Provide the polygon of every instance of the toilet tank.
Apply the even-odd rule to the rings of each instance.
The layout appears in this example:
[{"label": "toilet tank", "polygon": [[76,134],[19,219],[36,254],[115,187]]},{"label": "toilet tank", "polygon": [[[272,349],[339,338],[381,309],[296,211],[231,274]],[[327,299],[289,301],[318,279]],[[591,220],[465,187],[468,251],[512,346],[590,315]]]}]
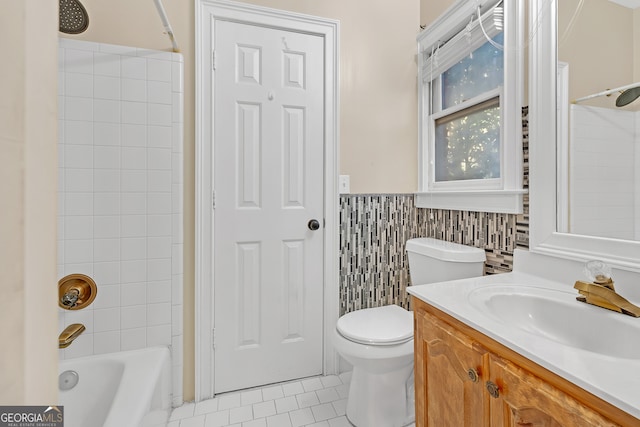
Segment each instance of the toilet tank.
[{"label": "toilet tank", "polygon": [[406,250],[408,255],[411,283],[413,285],[417,285],[473,277],[482,276],[486,257],[483,249],[477,248],[456,243],[448,242],[432,238],[415,238],[407,241]]}]

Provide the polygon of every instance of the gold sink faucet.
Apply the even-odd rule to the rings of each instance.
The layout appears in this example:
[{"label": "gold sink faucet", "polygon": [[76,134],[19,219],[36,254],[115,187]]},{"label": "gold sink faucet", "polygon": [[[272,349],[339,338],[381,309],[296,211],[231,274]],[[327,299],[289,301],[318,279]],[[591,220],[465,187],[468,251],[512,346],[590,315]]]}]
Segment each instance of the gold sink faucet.
[{"label": "gold sink faucet", "polygon": [[576,281],[574,287],[582,295],[576,298],[579,301],[587,303],[628,315],[635,317],[640,317],[640,308],[618,294],[615,290],[614,283],[610,276],[610,267],[601,261],[588,261],[585,267],[585,271],[591,280],[591,282],[581,281]]},{"label": "gold sink faucet", "polygon": [[84,325],[77,323],[69,325],[65,328],[63,332],[59,336],[59,347],[60,349],[68,347],[82,332],[86,329]]}]

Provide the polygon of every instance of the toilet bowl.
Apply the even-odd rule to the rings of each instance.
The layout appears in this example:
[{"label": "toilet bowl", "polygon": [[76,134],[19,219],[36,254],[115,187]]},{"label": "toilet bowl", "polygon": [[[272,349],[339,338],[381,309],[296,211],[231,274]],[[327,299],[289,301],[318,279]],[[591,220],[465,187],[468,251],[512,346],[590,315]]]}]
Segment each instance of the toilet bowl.
[{"label": "toilet bowl", "polygon": [[396,305],[364,309],[349,313],[341,317],[334,332],[333,342],[336,350],[353,368],[347,402],[347,417],[354,426],[387,427],[402,427],[414,421],[415,417],[413,401],[413,314]]},{"label": "toilet bowl", "polygon": [[[348,313],[339,318],[332,337],[335,349],[353,368],[347,403],[347,419],[357,427],[403,427],[415,421],[413,362],[414,345],[413,338],[413,313],[395,305],[363,309]],[[409,264],[412,284],[423,284],[482,275],[485,257],[484,250],[428,238],[409,239],[406,247],[409,257]]]}]

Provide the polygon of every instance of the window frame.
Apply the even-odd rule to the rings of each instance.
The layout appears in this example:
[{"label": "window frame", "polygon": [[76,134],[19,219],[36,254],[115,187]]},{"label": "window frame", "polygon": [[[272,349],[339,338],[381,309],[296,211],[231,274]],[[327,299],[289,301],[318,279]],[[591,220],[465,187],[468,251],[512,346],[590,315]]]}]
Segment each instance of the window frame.
[{"label": "window frame", "polygon": [[[441,66],[437,74],[432,73],[433,65],[428,59],[437,46],[447,45],[442,40],[455,42],[455,36],[465,31],[472,15],[477,22],[476,8],[479,4],[483,15],[497,4],[500,0],[482,0],[474,2],[459,0],[418,36],[419,77],[418,81],[419,103],[419,150],[418,163],[419,177],[416,207],[490,212],[522,213],[523,197],[526,192],[523,187],[521,107],[523,96],[523,48],[523,0],[504,1],[504,82],[502,87],[485,93],[465,102],[485,100],[499,95],[501,119],[500,127],[501,143],[500,178],[441,182],[435,182],[434,154],[435,150],[435,118],[442,117],[441,112],[430,114],[431,76],[436,75],[434,81],[439,80],[443,71]],[[475,39],[467,51],[457,49],[461,45],[459,36],[457,47],[453,55],[449,52],[446,56],[448,64],[454,64],[486,41],[479,44],[479,39]],[[441,84],[436,84],[434,90],[439,91]]]}]

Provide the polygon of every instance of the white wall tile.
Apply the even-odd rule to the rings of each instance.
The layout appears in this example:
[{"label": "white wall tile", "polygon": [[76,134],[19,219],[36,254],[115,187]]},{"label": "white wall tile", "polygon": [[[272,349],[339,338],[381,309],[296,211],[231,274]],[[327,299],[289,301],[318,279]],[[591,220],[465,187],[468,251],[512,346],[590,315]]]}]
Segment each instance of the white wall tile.
[{"label": "white wall tile", "polygon": [[171,208],[171,192],[165,193],[149,193],[147,196],[147,212],[150,214],[168,214],[172,213]]},{"label": "white wall tile", "polygon": [[93,162],[95,169],[119,169],[120,167],[121,148],[118,146],[109,146],[95,145],[93,152],[94,157]]},{"label": "white wall tile", "polygon": [[183,176],[182,172],[183,168],[183,157],[181,153],[177,153],[173,152],[172,155],[172,183],[177,184],[183,184]]},{"label": "white wall tile", "polygon": [[99,262],[120,261],[120,239],[94,239],[94,262]]},{"label": "white wall tile", "polygon": [[65,71],[68,72],[72,71],[79,73],[93,74],[94,71],[93,66],[93,52],[89,50],[80,50],[76,48],[65,49]]},{"label": "white wall tile", "polygon": [[92,218],[94,219],[93,224],[94,228],[93,233],[94,238],[120,238],[120,220],[119,216],[115,215],[97,215]]},{"label": "white wall tile", "polygon": [[129,124],[138,124],[147,125],[147,104],[141,102],[123,101],[121,102],[122,114],[122,123]]},{"label": "white wall tile", "polygon": [[95,215],[120,215],[120,194],[116,192],[105,192],[103,193],[97,193],[93,196],[94,206],[94,211]]},{"label": "white wall tile", "polygon": [[120,262],[94,262],[94,268],[93,277],[96,282],[105,285],[116,285],[121,283],[120,276]]},{"label": "white wall tile", "polygon": [[147,258],[151,259],[156,258],[170,258],[172,253],[172,240],[170,236],[165,237],[147,237]]},{"label": "white wall tile", "polygon": [[101,309],[94,309],[94,333],[101,332],[111,331],[115,331],[120,329],[120,307],[115,308]]},{"label": "white wall tile", "polygon": [[[182,336],[183,324],[183,305],[172,305],[172,336]],[[182,344],[182,340],[181,341]]]},{"label": "white wall tile", "polygon": [[121,260],[142,260],[146,259],[147,255],[147,238],[143,237],[137,237],[135,238],[122,238],[120,244],[121,242]]},{"label": "white wall tile", "polygon": [[93,146],[89,145],[80,145],[64,144],[64,163],[66,168],[93,168]]},{"label": "white wall tile", "polygon": [[82,310],[67,310],[59,309],[62,314],[64,324],[60,331],[62,332],[63,329],[72,324],[78,323],[85,326],[85,332],[82,334],[89,334],[93,333],[93,304],[87,308]]},{"label": "white wall tile", "polygon": [[94,219],[93,215],[78,215],[74,216],[66,216],[64,219],[64,240],[77,239],[93,239],[94,235],[93,231]]},{"label": "white wall tile", "polygon": [[149,281],[162,281],[171,280],[171,258],[165,259],[147,259],[147,276]]},{"label": "white wall tile", "polygon": [[94,54],[94,72],[96,76],[105,76],[120,77],[121,68],[121,64],[120,55],[115,55],[106,53],[96,52]]},{"label": "white wall tile", "polygon": [[129,283],[142,282],[147,281],[147,265],[146,261],[142,260],[135,260],[131,261],[121,261],[121,279],[123,284]]},{"label": "white wall tile", "polygon": [[93,173],[94,183],[94,191],[97,193],[106,192],[111,193],[120,191],[120,174],[118,169],[94,169]]},{"label": "white wall tile", "polygon": [[166,104],[173,104],[172,96],[171,83],[167,82],[153,81],[148,81],[147,84],[148,92],[147,90],[148,95],[147,99],[149,103]]},{"label": "white wall tile", "polygon": [[172,108],[170,105],[158,104],[147,104],[148,115],[147,120],[148,125],[166,126],[170,126],[172,122]]},{"label": "white wall tile", "polygon": [[65,90],[64,92],[65,96],[90,98],[94,96],[93,89],[94,89],[93,84],[94,79],[93,74],[66,72],[65,75]]},{"label": "white wall tile", "polygon": [[120,306],[121,295],[120,288],[121,288],[119,284],[113,285],[109,285],[101,284],[97,295],[95,300],[92,304],[94,309],[111,308],[115,308]]},{"label": "white wall tile", "polygon": [[128,147],[146,147],[147,129],[146,125],[124,124],[122,126],[122,145]]},{"label": "white wall tile", "polygon": [[146,282],[141,282],[137,283],[131,283],[123,284],[121,288],[121,306],[124,307],[134,305],[144,305],[147,303],[146,292],[147,294],[146,287],[147,287]]},{"label": "white wall tile", "polygon": [[93,215],[94,213],[93,194],[86,192],[68,192],[64,194],[65,214],[67,216],[76,216]]},{"label": "white wall tile", "polygon": [[158,303],[171,303],[172,293],[171,287],[173,283],[169,280],[167,281],[157,281],[147,282],[147,303],[151,304]]},{"label": "white wall tile", "polygon": [[160,345],[171,345],[171,325],[165,325],[151,326],[147,327],[147,346]]},{"label": "white wall tile", "polygon": [[183,95],[180,93],[173,93],[172,98],[173,98],[172,107],[172,121],[175,123],[182,123],[184,120],[184,114]]},{"label": "white wall tile", "polygon": [[65,264],[71,264],[88,263],[93,262],[93,241],[90,239],[85,239],[81,240],[65,240]]},{"label": "white wall tile", "polygon": [[123,192],[142,192],[147,191],[147,173],[145,170],[135,169],[129,170],[122,170],[121,173],[122,180],[121,184],[122,186],[121,188]]},{"label": "white wall tile", "polygon": [[89,192],[93,191],[93,169],[88,169],[65,168],[65,184],[67,192]]},{"label": "white wall tile", "polygon": [[166,214],[162,215],[147,215],[147,236],[152,237],[171,236],[172,219],[171,215]]},{"label": "white wall tile", "polygon": [[148,185],[147,190],[151,192],[167,192],[172,190],[171,177],[171,170],[150,170],[147,172],[148,180]]},{"label": "white wall tile", "polygon": [[121,307],[121,324],[123,329],[140,328],[145,327],[147,322],[147,305],[130,305],[132,306]]},{"label": "white wall tile", "polygon": [[147,220],[146,215],[123,215],[121,218],[121,235],[123,238],[128,237],[146,237],[147,233]]},{"label": "white wall tile", "polygon": [[141,328],[131,329],[126,329],[122,330],[121,335],[121,346],[122,350],[132,350],[144,348],[147,346],[146,337],[146,328],[145,327]]},{"label": "white wall tile", "polygon": [[183,244],[172,244],[172,274],[183,274]]},{"label": "white wall tile", "polygon": [[89,122],[93,120],[93,98],[66,97],[64,105],[64,116],[65,120],[74,120],[87,121]]},{"label": "white wall tile", "polygon": [[94,278],[94,263],[90,262],[72,263],[68,262],[65,258],[64,272],[61,276],[63,277],[70,274],[84,274]]},{"label": "white wall tile", "polygon": [[175,92],[180,92],[180,93],[184,92],[182,75],[183,67],[182,63],[176,62],[172,62],[172,91]]},{"label": "white wall tile", "polygon": [[132,57],[123,57],[121,60],[121,76],[124,78],[140,79],[142,80],[146,79],[147,69],[147,62],[144,58]]},{"label": "white wall tile", "polygon": [[146,152],[146,148],[141,147],[137,147],[123,146],[121,151],[122,159],[121,165],[122,169],[137,169],[142,170],[146,169],[147,156]]},{"label": "white wall tile", "polygon": [[82,333],[79,337],[75,339],[72,345],[65,349],[65,358],[74,358],[92,355],[93,353],[93,338],[94,334],[86,334]]},{"label": "white wall tile", "polygon": [[94,354],[101,354],[115,352],[120,351],[120,332],[118,329],[117,331],[113,331],[97,333],[94,334]]},{"label": "white wall tile", "polygon": [[148,80],[160,81],[167,82],[171,82],[172,67],[171,62],[162,60],[148,59],[147,62],[147,76]]},{"label": "white wall tile", "polygon": [[171,171],[171,150],[167,148],[147,148],[147,168],[153,170],[164,170]]},{"label": "white wall tile", "polygon": [[94,128],[94,134],[93,138],[95,145],[108,146],[118,146],[121,144],[120,127],[120,123],[110,123],[100,122],[98,123],[94,123],[93,130]]},{"label": "white wall tile", "polygon": [[136,193],[135,191],[130,193],[121,193],[121,211],[123,215],[142,215],[146,214],[147,210],[147,194],[143,192]]},{"label": "white wall tile", "polygon": [[172,276],[172,304],[178,304],[183,305],[183,276],[177,274]]},{"label": "white wall tile", "polygon": [[[176,206],[182,204],[182,155],[182,140],[183,125],[173,122],[183,120],[183,103],[177,92],[184,92],[183,82],[173,80],[183,78],[182,56],[170,53],[66,39],[61,39],[59,53],[59,208],[59,274],[82,273],[92,276],[99,286],[98,298],[86,311],[60,314],[61,322],[74,320],[87,326],[85,333],[67,350],[60,352],[61,357],[72,357],[144,347],[148,345],[172,345],[176,384],[173,390],[180,402],[182,398],[182,274],[172,274],[172,270],[181,270],[175,259],[179,246],[173,245],[176,239],[182,240],[182,212]],[[179,189],[179,197],[171,197]],[[179,213],[172,215],[174,206]]]},{"label": "white wall tile", "polygon": [[147,304],[147,326],[166,325],[171,325],[171,303],[159,303],[157,304]]},{"label": "white wall tile", "polygon": [[147,102],[147,80],[131,79],[122,79],[122,100],[124,101]]},{"label": "white wall tile", "polygon": [[102,99],[95,99],[93,105],[94,122],[120,123],[121,119],[121,112],[120,110],[121,104],[118,100]]},{"label": "white wall tile", "polygon": [[165,126],[148,126],[148,146],[150,147],[167,148],[172,149],[172,128]]},{"label": "white wall tile", "polygon": [[97,99],[120,100],[121,98],[121,81],[119,77],[103,76],[95,76],[93,82],[94,87],[93,88],[94,97]]}]

